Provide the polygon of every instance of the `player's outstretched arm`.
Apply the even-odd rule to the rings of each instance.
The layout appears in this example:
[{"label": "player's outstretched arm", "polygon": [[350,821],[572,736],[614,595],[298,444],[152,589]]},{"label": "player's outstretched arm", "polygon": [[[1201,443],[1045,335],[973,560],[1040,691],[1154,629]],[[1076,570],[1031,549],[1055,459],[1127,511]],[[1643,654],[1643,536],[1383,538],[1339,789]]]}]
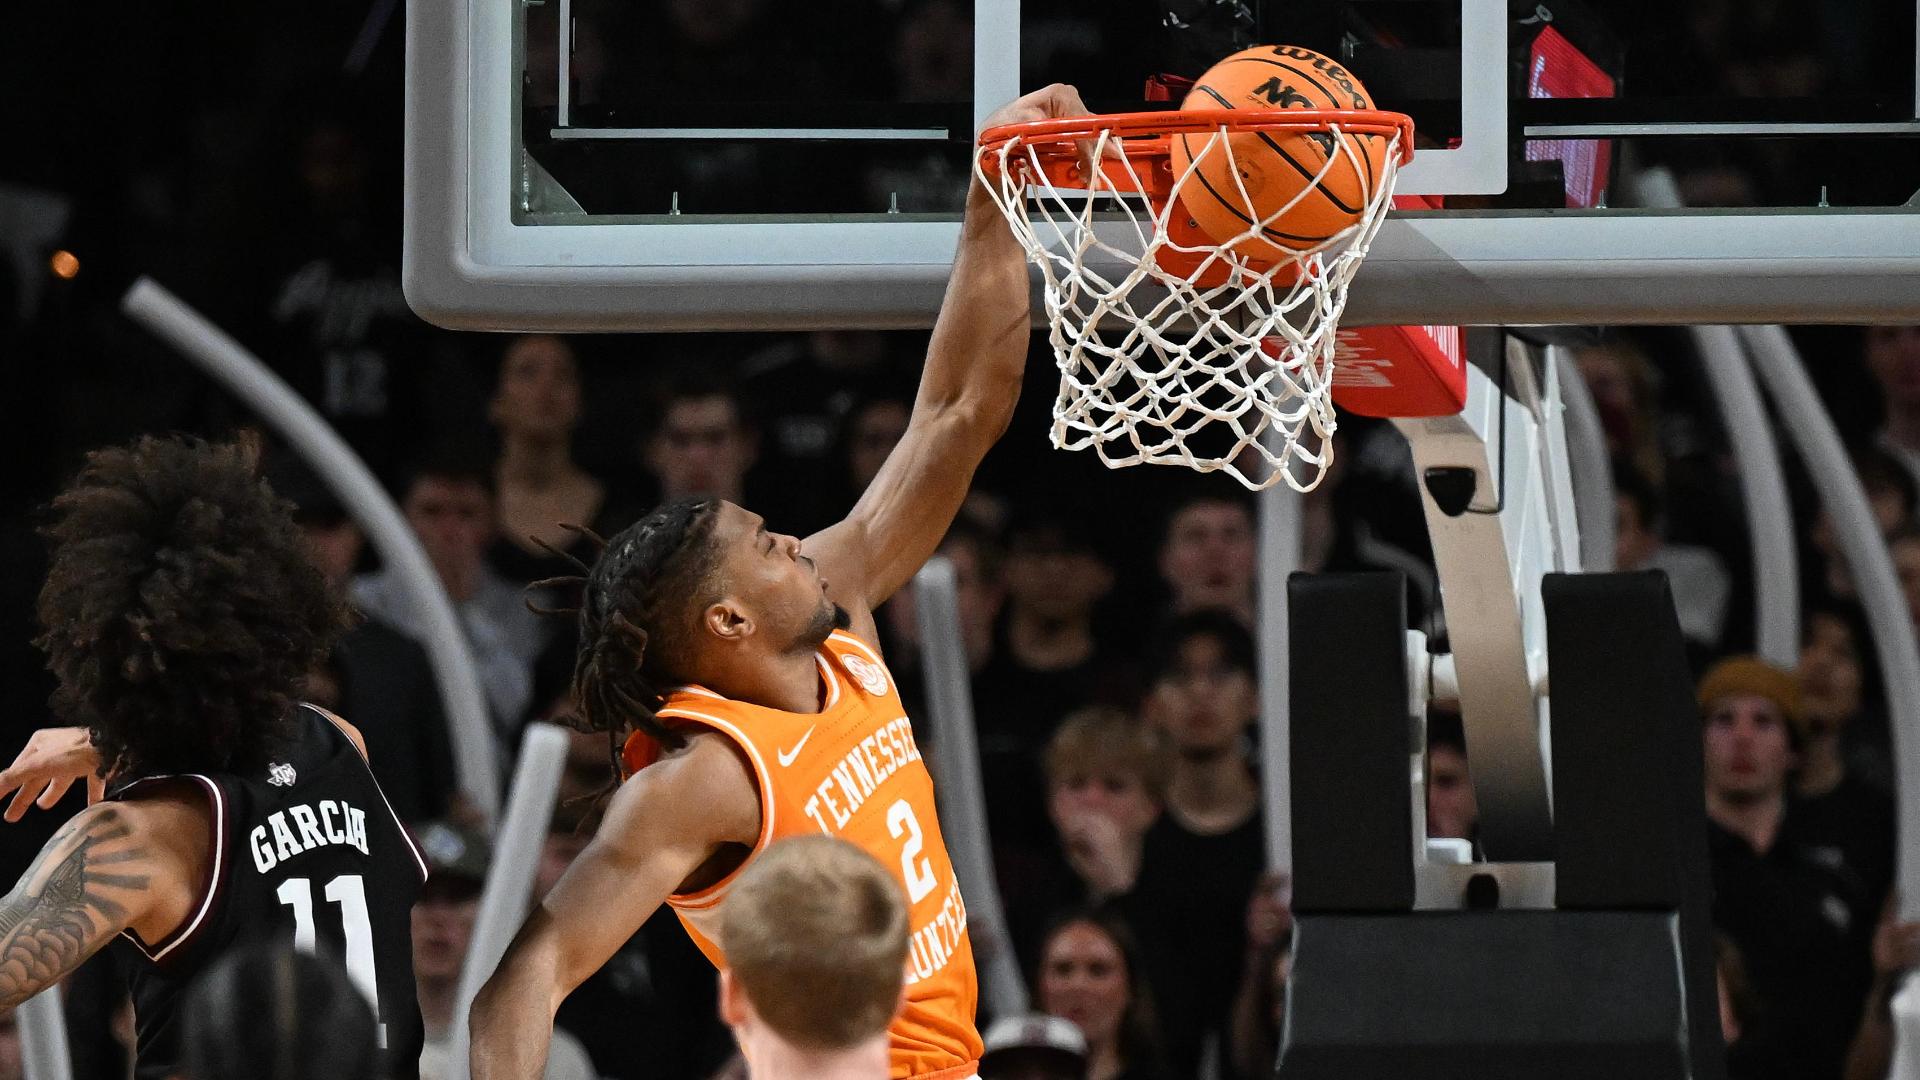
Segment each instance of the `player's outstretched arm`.
[{"label": "player's outstretched arm", "polygon": [[754,844],[762,825],[757,789],[748,767],[721,737],[695,736],[687,747],[642,770],[616,792],[596,836],[526,922],[474,1003],[470,1019],[472,1076],[477,1080],[535,1080],[545,1068],[555,1011],[569,993],[611,957],[656,909],[724,844]]},{"label": "player's outstretched arm", "polygon": [[147,915],[158,884],[176,880],[166,853],[150,843],[136,819],[138,812],[115,804],[100,804],[79,812],[53,836],[11,892],[0,900],[0,1010],[9,1010],[61,979],[120,932]]},{"label": "player's outstretched arm", "polygon": [[[804,549],[834,586],[835,599],[850,610],[877,607],[920,569],[946,532],[965,497],[978,464],[1007,427],[1020,391],[1030,332],[1029,281],[1024,252],[977,178],[971,188],[952,276],[931,339],[923,375],[907,432],[845,521],[805,541]],[[987,120],[987,126],[1087,113],[1075,89],[1057,84],[1018,99]]]}]

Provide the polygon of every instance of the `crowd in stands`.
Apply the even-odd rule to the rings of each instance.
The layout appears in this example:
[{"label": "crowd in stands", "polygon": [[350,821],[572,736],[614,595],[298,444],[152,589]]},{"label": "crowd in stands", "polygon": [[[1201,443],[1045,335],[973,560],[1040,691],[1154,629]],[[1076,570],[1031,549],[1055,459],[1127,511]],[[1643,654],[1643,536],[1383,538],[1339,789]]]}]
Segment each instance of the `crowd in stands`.
[{"label": "crowd in stands", "polygon": [[[158,84],[93,66],[69,103],[43,117],[9,113],[18,145],[45,148],[0,167],[0,182],[60,192],[64,227],[47,243],[84,253],[74,281],[45,278],[43,257],[0,267],[0,443],[13,482],[0,486],[0,700],[9,746],[46,721],[46,673],[29,640],[42,554],[34,515],[87,448],[151,430],[230,431],[254,422],[237,403],[115,314],[112,283],[151,272],[212,314],[291,382],[387,483],[449,597],[480,668],[495,763],[505,777],[527,722],[566,719],[573,644],[568,626],[531,613],[524,592],[661,499],[699,493],[739,501],[803,537],[843,515],[906,429],[925,333],[853,331],[637,336],[474,335],[435,330],[410,313],[399,287],[399,15],[218,5],[130,10],[120,32],[181,54]],[[1046,447],[1052,364],[1036,338],[1021,409],[940,551],[953,562],[1007,933],[1043,1018],[990,1017],[986,1075],[1165,1080],[1266,1075],[1277,1046],[1290,962],[1289,881],[1268,872],[1259,757],[1259,564],[1255,504],[1230,481],[1173,470],[1109,471]],[[1753,579],[1734,464],[1697,355],[1683,329],[1595,334],[1577,352],[1609,442],[1617,500],[1617,565],[1667,573],[1698,682],[1725,1032],[1733,1077],[1866,1080],[1886,1075],[1888,998],[1920,960],[1920,931],[1895,917],[1891,736],[1876,650],[1817,483],[1788,456],[1805,617],[1796,669],[1753,659]],[[441,1054],[489,854],[459,791],[453,742],[413,611],[338,500],[282,448],[272,450],[268,476],[293,506],[326,578],[364,617],[309,679],[308,695],[357,724],[394,809],[419,833],[435,871],[414,916],[414,961],[432,1055]],[[548,1076],[705,1079],[731,1066],[711,972],[670,915],[660,915],[565,1004]],[[1796,330],[1889,542],[1908,609],[1920,619],[1920,327]],[[1715,85],[1755,97],[1861,91],[1881,38],[1823,8],[1812,36],[1800,5],[1689,2],[1679,32],[1630,41],[1628,74],[1657,89],[1690,88],[1660,56],[1702,57]],[[1407,575],[1410,623],[1443,641],[1446,623],[1405,444],[1388,424],[1344,418],[1333,473],[1304,503],[1303,569],[1392,569]],[[656,5],[685,48],[661,48],[664,65],[614,64],[615,25],[585,37],[578,71],[641,103],[651,91],[619,80],[752,77],[752,55],[714,65],[766,0]],[[947,101],[971,84],[967,5],[909,0],[873,32],[901,101]],[[75,975],[66,998],[79,1080],[122,1080],[130,1036],[122,977],[106,957]],[[1702,158],[1683,147],[1666,155],[1698,205],[1800,202],[1804,163],[1766,155]],[[535,889],[548,889],[592,834],[594,797],[613,778],[604,739],[575,741]],[[1433,837],[1475,838],[1471,753],[1457,716],[1430,716],[1426,822]],[[878,612],[884,653],[919,720],[921,643],[910,587]],[[905,161],[869,188],[951,195],[954,163]],[[1033,4],[1058,41],[1101,42],[1085,6]],[[53,828],[35,819],[0,830],[0,854],[15,874]],[[1097,79],[1108,44],[1055,51],[1053,77]],[[0,1019],[0,1080],[20,1076],[17,1033]],[[77,46],[57,43],[9,72],[29,80]],[[234,990],[284,958],[238,961]]]}]

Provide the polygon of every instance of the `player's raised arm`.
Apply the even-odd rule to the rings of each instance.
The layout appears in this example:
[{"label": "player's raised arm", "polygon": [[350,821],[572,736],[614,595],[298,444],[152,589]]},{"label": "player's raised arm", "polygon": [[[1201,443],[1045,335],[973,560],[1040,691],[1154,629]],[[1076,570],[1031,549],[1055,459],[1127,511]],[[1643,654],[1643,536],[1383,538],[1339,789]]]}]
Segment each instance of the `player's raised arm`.
[{"label": "player's raised arm", "polygon": [[566,996],[637,932],[647,918],[724,844],[754,844],[762,826],[756,785],[747,767],[719,736],[694,737],[686,748],[642,770],[616,792],[595,838],[531,915],[475,1001],[470,1019],[473,1080],[533,1080],[544,1073],[555,1011]]},{"label": "player's raised arm", "polygon": [[139,812],[117,804],[100,804],[77,813],[49,841],[13,889],[0,902],[0,1011],[10,1010],[62,978],[125,929],[149,915],[149,906],[158,892],[149,886],[179,878],[167,854],[148,841],[135,819]]},{"label": "player's raised arm", "polygon": [[[978,464],[1007,428],[1020,390],[1030,331],[1029,282],[1024,253],[977,178],[971,189],[952,275],[931,339],[923,375],[907,432],[845,521],[805,541],[804,548],[835,587],[836,599],[849,608],[877,606],[908,580],[934,551],[965,497]],[[986,122],[989,126],[1086,113],[1075,89],[1057,83],[1007,105]]]}]

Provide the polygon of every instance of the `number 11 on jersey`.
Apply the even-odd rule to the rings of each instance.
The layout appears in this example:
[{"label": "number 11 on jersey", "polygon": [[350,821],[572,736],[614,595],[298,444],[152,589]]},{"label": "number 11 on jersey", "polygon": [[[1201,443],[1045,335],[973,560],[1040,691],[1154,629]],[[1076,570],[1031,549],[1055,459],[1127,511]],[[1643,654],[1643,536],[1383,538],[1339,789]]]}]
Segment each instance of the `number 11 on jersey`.
[{"label": "number 11 on jersey", "polygon": [[[344,960],[350,980],[368,1001],[378,1019],[379,1013],[378,989],[372,932],[363,879],[360,875],[342,875],[331,880],[323,887],[324,898],[340,908],[346,954]],[[293,908],[295,919],[294,949],[308,955],[316,955],[315,903],[309,878],[288,878],[275,891],[281,903]],[[380,1049],[387,1047],[386,1024],[378,1023],[377,1028]]]}]

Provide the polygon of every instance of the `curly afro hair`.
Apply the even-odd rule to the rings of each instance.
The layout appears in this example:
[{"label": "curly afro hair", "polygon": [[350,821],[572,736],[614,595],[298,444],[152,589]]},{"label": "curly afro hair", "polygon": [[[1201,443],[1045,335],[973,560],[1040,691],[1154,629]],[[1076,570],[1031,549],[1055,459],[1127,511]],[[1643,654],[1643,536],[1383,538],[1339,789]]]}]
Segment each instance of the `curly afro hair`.
[{"label": "curly afro hair", "polygon": [[52,546],[51,570],[38,599],[41,645],[59,682],[52,704],[65,721],[88,727],[106,777],[261,768],[293,732],[293,702],[314,662],[328,651],[347,618],[343,605],[328,592],[285,503],[258,477],[256,453],[244,444],[211,444],[197,439],[144,437],[130,446],[95,450],[67,490],[56,499],[43,534]]}]

